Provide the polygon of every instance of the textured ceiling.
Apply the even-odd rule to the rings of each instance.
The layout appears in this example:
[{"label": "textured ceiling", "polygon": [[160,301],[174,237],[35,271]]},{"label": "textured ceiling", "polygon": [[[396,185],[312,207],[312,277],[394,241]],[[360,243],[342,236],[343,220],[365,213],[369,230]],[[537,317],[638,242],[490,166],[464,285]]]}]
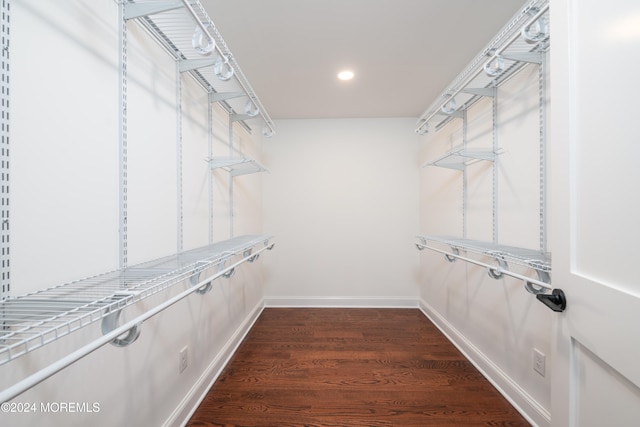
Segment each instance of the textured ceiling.
[{"label": "textured ceiling", "polygon": [[[201,0],[272,119],[309,118],[418,117],[526,2],[522,0]],[[344,68],[352,69],[356,75],[352,81],[342,82],[335,77]]]}]

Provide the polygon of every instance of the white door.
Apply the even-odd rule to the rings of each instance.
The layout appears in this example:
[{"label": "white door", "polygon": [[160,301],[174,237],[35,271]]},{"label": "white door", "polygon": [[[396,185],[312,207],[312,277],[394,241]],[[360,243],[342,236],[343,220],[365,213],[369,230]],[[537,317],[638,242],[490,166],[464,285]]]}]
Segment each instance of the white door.
[{"label": "white door", "polygon": [[619,427],[640,426],[640,0],[551,0],[551,113],[549,152],[551,175],[551,242],[553,254],[553,286],[566,292],[567,308],[558,318],[552,362],[552,425],[557,427],[576,426]]}]

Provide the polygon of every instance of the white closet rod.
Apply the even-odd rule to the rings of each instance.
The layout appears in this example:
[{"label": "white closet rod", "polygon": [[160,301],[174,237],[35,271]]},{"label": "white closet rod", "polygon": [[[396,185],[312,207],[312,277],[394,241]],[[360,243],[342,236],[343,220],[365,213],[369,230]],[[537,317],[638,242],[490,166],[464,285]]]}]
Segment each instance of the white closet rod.
[{"label": "white closet rod", "polygon": [[504,274],[544,288],[549,290],[553,290],[553,287],[549,284],[539,280],[515,273],[509,270],[502,269],[500,266],[492,265],[453,253],[420,243],[416,243],[416,246],[421,250],[425,248],[441,253],[450,257],[454,257],[473,264],[487,268],[494,271],[499,275]]},{"label": "white closet rod", "polygon": [[198,291],[210,282],[219,278],[251,258],[255,259],[256,255],[273,246],[271,245],[259,249],[233,264],[218,272],[161,304],[148,311],[75,351],[6,389],[0,392],[0,402],[4,403],[16,397],[79,360],[112,341],[157,314],[173,305],[193,293]]},{"label": "white closet rod", "polygon": [[[188,0],[182,0],[182,2],[193,18],[196,23],[201,29],[208,38],[209,40],[213,40],[213,38],[209,33],[206,27],[200,20],[195,11],[190,4]],[[216,49],[217,49],[222,53],[218,47],[216,45]]]},{"label": "white closet rod", "polygon": [[[461,83],[455,91],[451,93],[450,99],[454,98],[457,95],[469,85],[475,77],[483,71],[483,67],[479,66],[462,84]],[[504,42],[501,47],[496,49],[493,56],[496,56],[503,52],[508,46],[520,37],[520,32],[516,32]],[[549,4],[545,4],[523,27],[525,28],[533,24],[547,12],[549,8]],[[419,119],[419,123],[417,129],[419,129],[431,120],[436,115],[440,113],[440,109],[434,109],[429,115],[424,118]]]}]

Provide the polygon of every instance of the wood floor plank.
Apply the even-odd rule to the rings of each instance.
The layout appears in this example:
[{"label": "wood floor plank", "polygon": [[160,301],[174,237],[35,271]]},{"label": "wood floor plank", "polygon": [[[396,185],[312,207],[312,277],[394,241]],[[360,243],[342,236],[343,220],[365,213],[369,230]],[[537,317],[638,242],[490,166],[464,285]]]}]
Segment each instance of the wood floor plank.
[{"label": "wood floor plank", "polygon": [[529,426],[526,421],[418,309],[266,308],[230,362],[189,421],[188,426],[277,426],[340,427],[435,426]]}]

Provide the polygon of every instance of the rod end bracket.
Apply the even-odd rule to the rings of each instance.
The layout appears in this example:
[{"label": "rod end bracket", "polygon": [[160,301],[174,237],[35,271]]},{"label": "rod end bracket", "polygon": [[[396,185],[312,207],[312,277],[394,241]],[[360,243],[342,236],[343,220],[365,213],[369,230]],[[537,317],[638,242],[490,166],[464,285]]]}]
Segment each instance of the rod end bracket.
[{"label": "rod end bracket", "polygon": [[552,294],[537,294],[536,298],[543,303],[552,310],[556,312],[561,312],[565,310],[567,302],[566,297],[564,293],[561,289],[553,289]]}]

